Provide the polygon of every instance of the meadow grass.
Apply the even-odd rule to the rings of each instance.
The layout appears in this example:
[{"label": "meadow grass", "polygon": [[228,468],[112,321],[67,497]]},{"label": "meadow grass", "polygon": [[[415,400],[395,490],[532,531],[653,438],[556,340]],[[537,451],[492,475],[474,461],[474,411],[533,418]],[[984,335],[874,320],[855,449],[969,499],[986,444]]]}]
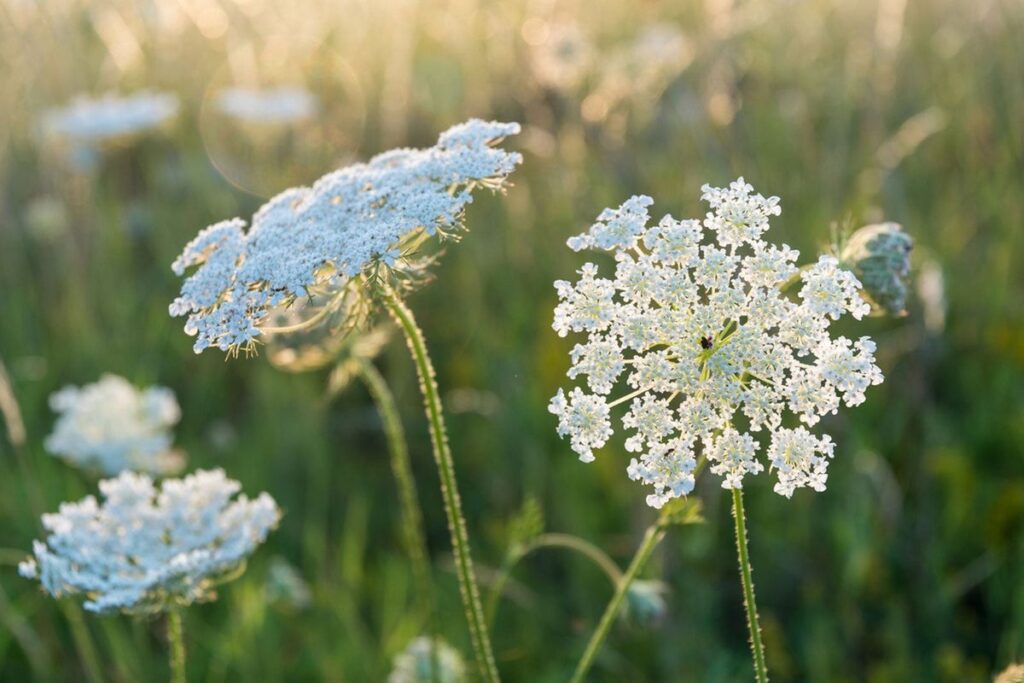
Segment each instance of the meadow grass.
[{"label": "meadow grass", "polygon": [[[481,196],[469,209],[470,233],[440,261],[434,284],[409,297],[437,366],[482,593],[497,579],[510,539],[510,522],[529,497],[540,502],[547,531],[572,533],[596,544],[624,567],[656,515],[622,473],[629,456],[616,444],[585,468],[557,435],[545,405],[563,379],[570,343],[550,331],[555,279],[569,276],[583,261],[563,246],[599,210],[637,192],[656,196],[661,211],[692,216],[701,183],[723,184],[740,174],[783,202],[774,235],[810,256],[829,239],[831,224],[898,220],[915,239],[915,274],[942,272],[945,301],[914,295],[906,318],[872,320],[847,334],[874,336],[886,380],[864,405],[828,422],[838,445],[828,493],[779,499],[765,478],[749,485],[744,500],[768,665],[775,681],[983,681],[1024,654],[1024,279],[1021,274],[1024,232],[1024,9],[1014,2],[747,3],[560,3],[548,14],[525,2],[346,3],[292,9],[265,2],[218,3],[206,14],[167,7],[151,17],[128,1],[86,6],[71,0],[39,5],[4,2],[0,24],[0,351],[26,424],[27,474],[0,440],[0,680],[89,680],[65,609],[16,574],[14,566],[39,534],[35,494],[46,511],[92,492],[96,482],[42,451],[54,419],[45,399],[63,384],[94,382],[104,371],[173,388],[184,411],[176,438],[193,468],[222,466],[249,491],[270,491],[284,512],[281,525],[238,580],[185,616],[190,680],[384,681],[393,658],[422,628],[382,426],[369,394],[356,384],[328,401],[326,373],[284,374],[261,358],[228,360],[212,352],[197,356],[167,307],[181,284],[168,265],[199,228],[228,216],[249,214],[272,192],[397,145],[422,146],[468,115],[523,122],[524,134],[508,144],[526,157],[506,197]],[[750,662],[728,496],[712,482],[697,482],[706,523],[670,529],[643,573],[669,583],[668,616],[656,631],[616,623],[588,681],[732,681],[750,678]],[[601,569],[574,554],[537,553],[517,565],[492,636],[497,662],[506,681],[568,681],[612,591]],[[105,149],[92,170],[71,169],[60,149],[38,140],[39,114],[81,92],[116,88],[173,90],[182,98],[181,114],[161,130]],[[471,654],[414,370],[399,339],[378,358],[404,421],[434,570],[438,630],[469,659]],[[234,77],[304,84],[321,98],[321,117],[275,136],[217,122],[205,93]],[[168,666],[163,622],[84,616],[106,681],[162,680]],[[612,54],[656,21],[679,26],[690,57],[661,80],[609,75]],[[593,65],[573,85],[542,86],[534,67],[539,30],[573,23],[594,47]],[[267,599],[267,577],[273,557],[284,557],[309,583],[313,600],[304,607]],[[64,215],[42,221],[47,200]]]}]

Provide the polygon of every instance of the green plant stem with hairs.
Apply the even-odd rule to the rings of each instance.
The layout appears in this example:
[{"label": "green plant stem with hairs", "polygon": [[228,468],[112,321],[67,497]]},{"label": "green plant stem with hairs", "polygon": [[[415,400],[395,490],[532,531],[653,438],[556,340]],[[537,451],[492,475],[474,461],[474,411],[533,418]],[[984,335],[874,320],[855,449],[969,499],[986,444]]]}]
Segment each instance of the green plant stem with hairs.
[{"label": "green plant stem with hairs", "polygon": [[172,608],[167,614],[167,625],[170,655],[171,683],[186,683],[186,654],[184,636],[183,622],[180,610]]},{"label": "green plant stem with hairs", "polygon": [[433,452],[441,483],[441,491],[449,528],[460,591],[477,665],[483,680],[487,683],[496,683],[500,680],[494,658],[473,566],[465,519],[462,512],[454,465],[447,438],[440,397],[433,366],[428,353],[423,335],[411,311],[390,288],[382,288],[381,294],[384,304],[395,321],[402,329],[419,377],[431,439]]},{"label": "green plant stem with hairs", "polygon": [[525,543],[510,553],[492,587],[487,606],[487,614],[488,624],[493,624],[504,589],[511,575],[512,569],[525,557],[536,550],[544,548],[563,548],[572,550],[589,559],[607,575],[613,586],[618,586],[623,576],[622,571],[608,555],[595,545],[579,537],[561,533],[544,533]]},{"label": "green plant stem with hairs", "polygon": [[767,683],[769,679],[765,659],[764,647],[762,640],[752,578],[752,572],[748,549],[745,514],[741,489],[735,488],[732,492],[738,559],[744,598],[744,603],[752,653],[756,683]]},{"label": "green plant stem with hairs", "polygon": [[434,601],[430,566],[421,510],[416,490],[405,434],[393,395],[385,379],[370,360],[362,358],[354,358],[346,362],[352,362],[357,373],[371,395],[382,421],[390,455],[390,463],[397,488],[401,509],[403,541],[410,559],[419,605],[424,618],[432,620]]}]

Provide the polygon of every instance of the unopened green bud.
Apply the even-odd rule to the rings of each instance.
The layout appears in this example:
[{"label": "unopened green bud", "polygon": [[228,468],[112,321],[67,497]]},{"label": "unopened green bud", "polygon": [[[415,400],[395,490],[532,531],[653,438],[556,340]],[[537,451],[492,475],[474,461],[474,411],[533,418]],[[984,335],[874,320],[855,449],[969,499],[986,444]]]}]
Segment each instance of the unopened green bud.
[{"label": "unopened green bud", "polygon": [[668,588],[664,582],[653,580],[636,580],[630,586],[626,595],[626,608],[623,615],[633,622],[646,628],[657,626],[667,614],[667,604],[664,596],[668,592]]},{"label": "unopened green bud", "polygon": [[875,313],[901,316],[906,314],[907,279],[910,271],[910,254],[913,244],[912,238],[902,230],[899,224],[888,222],[863,227],[857,230],[845,244],[839,256],[843,265],[857,276],[863,286],[863,293],[872,305]]}]

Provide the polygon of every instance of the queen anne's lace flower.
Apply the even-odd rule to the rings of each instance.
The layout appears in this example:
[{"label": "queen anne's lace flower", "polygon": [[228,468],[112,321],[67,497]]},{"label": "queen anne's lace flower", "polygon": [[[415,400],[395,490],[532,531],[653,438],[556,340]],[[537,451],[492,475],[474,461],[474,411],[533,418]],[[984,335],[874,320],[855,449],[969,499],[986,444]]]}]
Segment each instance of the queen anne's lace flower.
[{"label": "queen anne's lace flower", "polygon": [[241,121],[259,124],[281,124],[292,123],[309,119],[318,112],[318,100],[314,95],[301,87],[280,87],[264,89],[257,89],[237,86],[227,88],[219,92],[216,98],[216,105],[225,114]]},{"label": "queen anne's lace flower", "polygon": [[180,420],[180,410],[172,390],[155,385],[139,391],[123,377],[106,374],[98,382],[81,387],[67,386],[50,396],[50,405],[59,415],[53,431],[44,442],[47,450],[84,469],[96,470],[106,475],[115,475],[124,470],[134,470],[160,476],[179,472],[184,464],[183,454],[171,448],[173,439],[170,428]]},{"label": "queen anne's lace flower", "polygon": [[185,331],[197,337],[194,347],[197,353],[212,345],[225,350],[251,347],[272,309],[324,291],[344,292],[358,275],[379,275],[380,269],[403,274],[418,267],[415,259],[424,240],[432,235],[454,236],[462,226],[462,214],[478,186],[500,189],[522,156],[495,147],[506,136],[520,132],[518,124],[472,120],[444,131],[434,147],[427,149],[397,149],[379,155],[367,163],[353,165],[324,176],[308,188],[292,188],[281,193],[257,211],[248,230],[241,219],[220,222],[203,230],[171,265],[179,276],[192,266],[199,267],[183,284],[180,296],[169,306],[171,315],[187,317]]},{"label": "queen anne's lace flower", "polygon": [[280,518],[280,510],[266,492],[251,501],[243,495],[231,500],[241,487],[219,470],[199,471],[182,479],[165,480],[158,490],[148,476],[129,472],[98,484],[105,499],[102,505],[91,495],[75,503],[62,503],[58,513],[43,515],[42,522],[49,534],[45,542],[34,541],[34,556],[18,565],[21,576],[40,580],[44,589],[53,596],[85,595],[85,608],[94,612],[148,613],[215,598],[215,585],[229,578],[264,539]]},{"label": "queen anne's lace flower", "polygon": [[[883,380],[874,358],[875,344],[865,336],[856,341],[828,334],[831,323],[847,313],[859,319],[871,310],[859,293],[860,282],[829,255],[801,271],[794,265],[798,252],[763,241],[771,217],[780,213],[777,197],[764,198],[741,178],[723,189],[704,186],[703,197],[713,208],[703,221],[666,218],[649,226],[650,197],[633,197],[616,210],[606,209],[587,233],[568,239],[572,250],[595,249],[613,252],[616,263],[614,279],[601,278],[596,264],[584,264],[578,282],[556,281],[558,299],[553,326],[560,336],[585,332],[587,339],[572,349],[569,378],[585,377],[586,388],[560,389],[548,407],[559,419],[558,431],[586,463],[612,434],[611,411],[620,404],[629,404],[620,422],[627,431],[626,450],[637,454],[626,469],[629,477],[654,487],[646,502],[655,507],[693,490],[698,451],[703,454],[724,488],[741,488],[745,477],[765,469],[757,436],[767,432],[767,461],[779,479],[774,490],[788,497],[800,486],[823,491],[834,444],[828,436],[816,437],[803,426],[792,429],[782,425],[789,415],[810,427],[844,403],[850,407],[863,402],[866,388]],[[622,379],[632,391],[614,401],[607,398]],[[803,282],[795,300],[784,293],[795,282]]]},{"label": "queen anne's lace flower", "polygon": [[48,110],[43,117],[43,127],[46,133],[83,142],[100,142],[104,140],[132,134],[156,127],[175,116],[179,108],[178,98],[171,93],[139,92],[129,95],[119,95],[111,93],[98,97],[79,96],[66,106]]},{"label": "queen anne's lace flower", "polygon": [[411,641],[404,651],[395,656],[393,668],[387,679],[389,683],[463,683],[468,679],[465,665],[459,652],[441,639],[422,636]]}]

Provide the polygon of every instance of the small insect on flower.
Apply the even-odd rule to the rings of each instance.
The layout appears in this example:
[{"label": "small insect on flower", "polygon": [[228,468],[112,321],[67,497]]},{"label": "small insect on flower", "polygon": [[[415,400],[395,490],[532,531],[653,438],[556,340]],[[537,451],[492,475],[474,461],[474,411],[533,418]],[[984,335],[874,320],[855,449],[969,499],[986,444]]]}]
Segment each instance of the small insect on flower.
[{"label": "small insect on flower", "polygon": [[48,451],[83,469],[94,470],[108,476],[131,470],[162,476],[179,472],[184,465],[184,454],[173,449],[171,428],[180,420],[180,410],[172,390],[159,386],[137,389],[122,377],[106,373],[98,382],[80,387],[67,386],[50,396],[50,407],[59,414],[53,431],[46,439],[45,446]]},{"label": "small insect on flower", "polygon": [[34,541],[33,556],[18,565],[20,575],[40,581],[45,591],[55,597],[84,595],[86,610],[99,613],[154,613],[216,598],[215,586],[236,576],[248,557],[277,525],[281,512],[266,492],[251,500],[244,495],[231,499],[242,487],[219,470],[199,471],[184,478],[165,480],[158,489],[147,475],[127,472],[98,484],[105,501],[100,503],[91,495],[75,503],[63,503],[57,513],[43,515],[42,524],[49,533],[45,541]]},{"label": "small insect on flower", "polygon": [[[569,248],[613,252],[616,264],[613,278],[601,277],[596,264],[583,264],[578,282],[556,281],[558,297],[553,326],[560,336],[581,332],[587,339],[573,348],[568,377],[586,376],[585,386],[557,392],[548,409],[558,417],[558,431],[586,463],[613,433],[611,411],[620,404],[629,405],[620,423],[633,434],[624,442],[627,450],[636,454],[627,467],[628,476],[654,487],[646,502],[656,508],[693,490],[698,454],[705,457],[725,488],[742,488],[744,477],[764,471],[757,435],[766,434],[768,462],[778,479],[774,491],[789,497],[800,486],[823,491],[833,444],[828,436],[816,437],[805,428],[784,426],[796,420],[811,428],[825,415],[837,412],[841,401],[851,407],[864,401],[866,388],[883,380],[874,360],[875,344],[865,336],[856,341],[828,334],[831,323],[848,313],[858,320],[871,310],[859,293],[860,282],[832,256],[822,256],[814,265],[797,270],[797,251],[762,240],[771,216],[780,215],[779,199],[758,194],[741,178],[725,188],[703,187],[703,198],[712,207],[703,220],[666,217],[650,226],[651,197],[635,196],[616,209],[606,209],[587,232],[568,239]],[[784,293],[790,280],[802,282],[795,301]],[[623,380],[629,392],[614,401],[607,398]]]},{"label": "small insect on flower", "polygon": [[[503,190],[507,177],[521,161],[521,155],[497,147],[506,136],[519,133],[519,124],[473,120],[450,128],[440,136],[436,145],[427,149],[398,149],[323,176],[310,187],[288,189],[258,209],[248,230],[243,219],[226,220],[202,230],[171,266],[178,276],[195,267],[169,309],[171,316],[186,316],[185,332],[196,337],[194,350],[198,353],[211,346],[227,351],[252,350],[260,335],[288,333],[310,328],[329,319],[343,329],[352,330],[368,312],[371,284],[380,283],[403,289],[423,281],[436,254],[430,250],[443,240],[457,238],[463,229],[463,214],[477,188]],[[301,301],[317,302],[308,318],[298,323],[281,326],[273,324],[277,312]]]}]

